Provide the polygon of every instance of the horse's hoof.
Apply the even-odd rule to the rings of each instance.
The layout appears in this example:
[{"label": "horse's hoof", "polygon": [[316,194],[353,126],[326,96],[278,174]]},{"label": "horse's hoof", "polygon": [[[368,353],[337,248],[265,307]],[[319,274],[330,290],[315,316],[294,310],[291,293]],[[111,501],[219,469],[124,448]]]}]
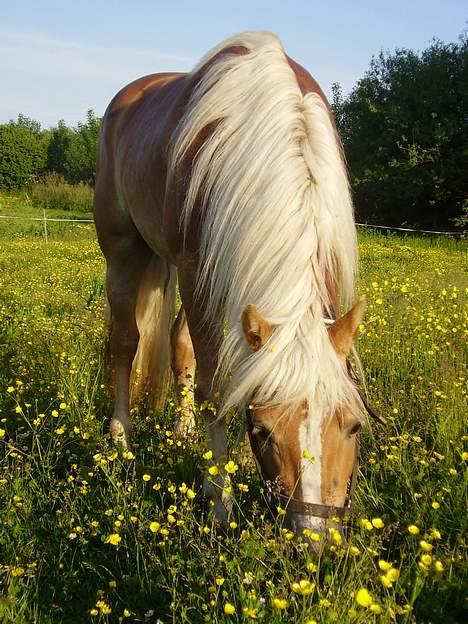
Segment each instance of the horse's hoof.
[{"label": "horse's hoof", "polygon": [[116,419],[112,419],[110,426],[110,431],[111,437],[113,441],[116,445],[121,445],[123,450],[128,450],[129,446],[128,440],[129,436],[126,431],[124,427],[120,421]]}]

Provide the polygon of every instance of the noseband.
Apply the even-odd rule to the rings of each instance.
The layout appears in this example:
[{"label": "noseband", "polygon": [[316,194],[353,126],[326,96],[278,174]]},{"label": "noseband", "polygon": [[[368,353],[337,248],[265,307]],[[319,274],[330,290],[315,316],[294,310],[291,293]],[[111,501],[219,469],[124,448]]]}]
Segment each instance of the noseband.
[{"label": "noseband", "polygon": [[[312,503],[301,501],[290,496],[286,496],[270,481],[266,481],[267,495],[267,500],[270,507],[274,512],[279,507],[286,509],[295,514],[305,516],[310,516],[328,519],[336,517],[341,520],[351,511],[353,498],[356,486],[359,468],[360,446],[359,432],[356,436],[356,455],[352,473],[349,482],[345,504],[342,506],[337,506],[320,503]],[[385,419],[380,416],[368,402],[362,390],[359,378],[350,361],[347,359],[347,370],[349,375],[355,386],[363,406],[370,417],[377,421],[382,425],[386,424]]]}]

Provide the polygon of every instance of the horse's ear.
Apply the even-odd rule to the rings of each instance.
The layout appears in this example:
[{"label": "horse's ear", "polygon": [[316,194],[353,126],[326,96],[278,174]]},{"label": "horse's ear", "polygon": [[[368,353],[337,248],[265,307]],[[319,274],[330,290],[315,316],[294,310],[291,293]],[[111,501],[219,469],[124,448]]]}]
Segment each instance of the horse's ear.
[{"label": "horse's ear", "polygon": [[244,335],[248,344],[252,351],[256,352],[266,343],[272,334],[274,329],[259,313],[255,305],[249,303],[243,311],[241,319]]},{"label": "horse's ear", "polygon": [[363,319],[366,302],[364,296],[343,316],[336,321],[329,329],[330,338],[336,351],[340,357],[347,358],[351,351],[354,342],[357,336],[359,326]]}]

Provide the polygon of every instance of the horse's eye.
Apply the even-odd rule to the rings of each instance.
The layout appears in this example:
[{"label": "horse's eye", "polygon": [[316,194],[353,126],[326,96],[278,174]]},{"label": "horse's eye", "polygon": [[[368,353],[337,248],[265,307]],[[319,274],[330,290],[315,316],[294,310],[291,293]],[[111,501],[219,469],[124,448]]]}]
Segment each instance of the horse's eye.
[{"label": "horse's eye", "polygon": [[267,439],[270,435],[271,432],[267,428],[262,425],[257,424],[253,424],[252,429],[251,431],[253,435],[261,436],[262,438]]},{"label": "horse's eye", "polygon": [[352,436],[357,435],[360,431],[362,427],[362,426],[361,422],[357,421],[350,427],[350,428],[348,432],[349,436]]}]

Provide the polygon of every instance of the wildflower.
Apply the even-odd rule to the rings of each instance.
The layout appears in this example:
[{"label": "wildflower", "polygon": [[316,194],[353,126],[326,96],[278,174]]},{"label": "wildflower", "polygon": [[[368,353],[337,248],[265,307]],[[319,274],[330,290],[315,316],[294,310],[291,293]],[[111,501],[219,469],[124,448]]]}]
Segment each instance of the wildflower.
[{"label": "wildflower", "polygon": [[233,529],[237,528],[238,526],[238,525],[235,521],[231,521],[229,524],[230,528]]},{"label": "wildflower", "polygon": [[238,469],[238,467],[231,459],[224,467],[227,473],[230,474],[234,474]]},{"label": "wildflower", "polygon": [[242,612],[244,616],[249,617],[253,619],[257,619],[257,609],[250,607],[243,607],[243,608]]},{"label": "wildflower", "polygon": [[431,552],[433,547],[432,548],[432,544],[429,543],[424,540],[420,540],[419,544],[421,548],[424,552]]},{"label": "wildflower", "polygon": [[18,577],[23,576],[25,571],[24,568],[20,567],[15,567],[10,570],[10,575],[14,577]]},{"label": "wildflower", "polygon": [[384,560],[379,560],[378,565],[379,569],[385,572],[389,571],[392,567],[391,563],[387,562]]},{"label": "wildflower", "polygon": [[430,530],[430,534],[433,539],[437,540],[441,539],[441,535],[440,533],[437,529],[433,528]]},{"label": "wildflower", "polygon": [[426,566],[430,566],[432,562],[432,556],[428,554],[425,554],[421,555],[421,562]]},{"label": "wildflower", "polygon": [[373,613],[377,615],[381,614],[382,613],[382,609],[378,604],[374,603],[373,603],[369,606],[369,610]]},{"label": "wildflower", "polygon": [[408,528],[409,533],[413,535],[415,535],[419,534],[420,530],[419,529],[416,525],[409,525]]},{"label": "wildflower", "polygon": [[6,433],[4,429],[0,428],[0,439],[3,439],[5,437],[5,433]]},{"label": "wildflower", "polygon": [[157,533],[160,529],[161,526],[159,522],[154,521],[150,523],[149,528],[152,533]]},{"label": "wildflower", "polygon": [[349,553],[353,556],[357,556],[359,555],[361,551],[355,546],[350,546],[349,549]]},{"label": "wildflower", "polygon": [[291,583],[291,588],[293,592],[305,596],[310,595],[313,591],[315,587],[315,583],[312,582],[306,579],[302,579],[298,582]]},{"label": "wildflower", "polygon": [[211,460],[213,456],[213,452],[210,450],[209,450],[202,455],[203,459],[207,460]]},{"label": "wildflower", "polygon": [[392,567],[387,571],[386,576],[392,583],[397,581],[399,579],[400,575],[400,571],[397,569],[393,567]]},{"label": "wildflower", "polygon": [[231,615],[235,613],[235,606],[228,602],[227,601],[224,605],[224,613],[228,615]]},{"label": "wildflower", "polygon": [[186,493],[187,498],[190,500],[194,499],[196,495],[194,491],[193,490],[189,488]]},{"label": "wildflower", "polygon": [[272,603],[273,607],[279,610],[285,609],[288,607],[288,603],[286,599],[276,598],[272,598]]},{"label": "wildflower", "polygon": [[431,505],[434,510],[438,510],[440,508],[440,504],[436,501],[433,501],[431,504]]},{"label": "wildflower", "polygon": [[208,473],[212,476],[216,476],[219,472],[218,467],[214,465],[208,469]]},{"label": "wildflower", "polygon": [[112,534],[111,534],[106,538],[105,543],[109,543],[114,546],[118,546],[120,543],[122,539],[120,535],[116,533]]},{"label": "wildflower", "polygon": [[438,560],[434,562],[434,566],[435,570],[439,573],[441,573],[444,571],[444,567],[441,561],[439,560]]},{"label": "wildflower", "polygon": [[372,598],[367,589],[366,588],[362,588],[360,589],[359,589],[355,596],[356,602],[361,606],[365,607],[369,607],[372,603]]},{"label": "wildflower", "polygon": [[150,475],[146,474],[145,473],[142,477],[143,481],[147,482],[150,481],[151,478]]},{"label": "wildflower", "polygon": [[375,528],[379,529],[384,527],[384,523],[381,518],[373,518],[372,520],[372,524]]},{"label": "wildflower", "polygon": [[6,393],[13,393],[15,389],[13,386],[9,386],[6,391],[8,392]]}]

